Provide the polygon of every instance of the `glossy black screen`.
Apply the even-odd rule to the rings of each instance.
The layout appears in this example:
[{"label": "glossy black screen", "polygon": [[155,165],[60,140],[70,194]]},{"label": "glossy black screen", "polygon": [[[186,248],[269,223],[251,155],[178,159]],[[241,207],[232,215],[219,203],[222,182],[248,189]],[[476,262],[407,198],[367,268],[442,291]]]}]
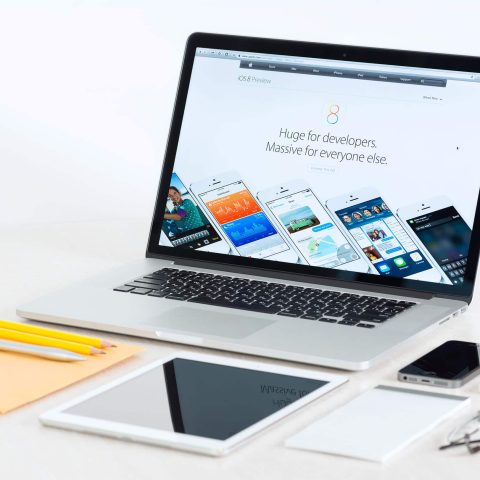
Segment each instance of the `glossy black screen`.
[{"label": "glossy black screen", "polygon": [[448,341],[412,363],[400,371],[400,373],[425,376],[451,380],[456,379],[461,379],[479,367],[479,348],[477,344],[468,342],[454,341]]},{"label": "glossy black screen", "polygon": [[225,440],[304,396],[328,383],[323,381],[177,358],[70,408],[66,413],[139,426],[172,431],[214,439]]}]

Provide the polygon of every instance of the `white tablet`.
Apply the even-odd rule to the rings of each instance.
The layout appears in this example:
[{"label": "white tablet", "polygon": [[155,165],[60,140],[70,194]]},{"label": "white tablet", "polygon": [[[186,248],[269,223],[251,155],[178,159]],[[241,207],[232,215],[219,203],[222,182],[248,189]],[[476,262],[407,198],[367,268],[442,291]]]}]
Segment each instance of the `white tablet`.
[{"label": "white tablet", "polygon": [[311,371],[295,367],[283,367],[250,361],[232,359],[214,355],[180,352],[157,361],[40,416],[40,421],[46,425],[92,433],[214,455],[223,455],[268,426],[347,381],[346,377]]}]

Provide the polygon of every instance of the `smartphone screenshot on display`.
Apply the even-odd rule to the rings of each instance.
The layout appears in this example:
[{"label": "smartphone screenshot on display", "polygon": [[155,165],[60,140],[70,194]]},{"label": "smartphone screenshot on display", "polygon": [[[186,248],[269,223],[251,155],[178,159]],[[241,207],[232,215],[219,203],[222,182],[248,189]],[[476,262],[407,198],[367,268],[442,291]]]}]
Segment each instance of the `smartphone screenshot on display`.
[{"label": "smartphone screenshot on display", "polygon": [[[192,198],[189,192],[176,173],[173,173],[170,184],[169,190],[162,227],[162,231],[172,246],[195,249],[207,247],[220,242],[224,243],[218,233]],[[224,252],[227,253],[228,249]]]},{"label": "smartphone screenshot on display", "polygon": [[376,270],[380,275],[393,275],[399,277],[407,277],[427,270],[431,270],[432,266],[421,252],[381,197],[377,197],[334,212],[352,236]]},{"label": "smartphone screenshot on display", "polygon": [[268,258],[290,250],[288,245],[275,229],[243,182],[239,180],[224,186],[220,186],[209,191],[197,193],[199,198],[223,230],[239,255],[258,258]]},{"label": "smartphone screenshot on display", "polygon": [[[478,106],[480,102],[480,76],[460,71],[286,55],[195,47],[195,51],[186,96],[175,153],[166,159],[174,172],[171,185],[179,190],[163,193],[167,206],[158,245],[174,248],[187,248],[256,259],[255,266],[273,267],[272,261],[296,264],[294,268],[275,266],[310,275],[326,275],[325,268],[339,278],[354,278],[341,272],[354,272],[359,282],[383,275],[385,284],[397,283],[387,277],[441,284],[460,288],[469,274],[467,261],[480,187],[480,162],[474,161],[478,154]],[[452,183],[452,172],[468,176],[468,181]],[[426,211],[418,212],[427,199],[437,199]],[[230,259],[231,263],[246,265],[246,262]],[[196,256],[182,252],[181,256]]]},{"label": "smartphone screenshot on display", "polygon": [[342,268],[354,271],[366,271],[365,263],[333,221],[309,187],[305,189],[270,201],[266,200],[266,206],[281,225],[297,248],[304,261],[311,265],[327,268]]},{"label": "smartphone screenshot on display", "polygon": [[441,268],[452,284],[459,284],[463,283],[465,270],[467,263],[468,250],[471,234],[471,230],[453,206],[451,206],[434,212],[407,219],[408,224],[418,237],[421,242]]}]

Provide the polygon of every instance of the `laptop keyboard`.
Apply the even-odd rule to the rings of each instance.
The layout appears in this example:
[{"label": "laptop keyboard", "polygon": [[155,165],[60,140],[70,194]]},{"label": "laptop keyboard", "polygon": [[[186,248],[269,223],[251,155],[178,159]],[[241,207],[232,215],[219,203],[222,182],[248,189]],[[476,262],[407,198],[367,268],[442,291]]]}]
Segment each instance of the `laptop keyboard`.
[{"label": "laptop keyboard", "polygon": [[372,328],[417,304],[413,302],[392,300],[392,299],[313,288],[296,286],[242,278],[169,268],[165,268],[113,289],[114,291],[156,297],[163,297],[176,300],[244,310],[282,316],[299,318],[311,321],[319,321],[366,328]]}]

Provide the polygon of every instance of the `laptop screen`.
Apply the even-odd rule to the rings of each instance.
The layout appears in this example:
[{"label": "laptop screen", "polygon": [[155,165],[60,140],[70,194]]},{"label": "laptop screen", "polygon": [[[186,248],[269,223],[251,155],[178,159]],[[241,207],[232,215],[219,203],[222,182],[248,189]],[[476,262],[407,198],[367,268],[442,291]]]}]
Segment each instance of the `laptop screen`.
[{"label": "laptop screen", "polygon": [[325,60],[197,47],[195,56],[175,160],[158,243],[164,246],[384,276],[462,286],[468,258],[468,250],[479,191],[478,131],[477,122],[480,100],[480,74],[336,60]]}]

